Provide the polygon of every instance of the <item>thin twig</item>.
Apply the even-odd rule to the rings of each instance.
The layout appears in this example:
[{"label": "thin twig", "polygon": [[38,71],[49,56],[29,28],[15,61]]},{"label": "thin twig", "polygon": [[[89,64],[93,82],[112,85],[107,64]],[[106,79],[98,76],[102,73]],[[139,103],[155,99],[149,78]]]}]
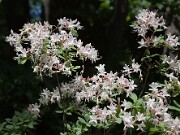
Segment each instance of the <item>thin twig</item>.
[{"label": "thin twig", "polygon": [[63,117],[63,122],[64,132],[66,132],[66,124],[67,124],[65,111],[64,110],[64,104],[62,103],[65,103],[61,100],[63,100],[62,93],[60,85],[60,82],[59,77],[57,72],[56,76],[58,87],[59,92],[60,96],[60,101],[62,105]]},{"label": "thin twig", "polygon": [[148,66],[147,72],[145,80],[142,91],[141,92],[139,95],[139,97],[141,97],[145,89],[147,81],[149,74],[150,66]]}]

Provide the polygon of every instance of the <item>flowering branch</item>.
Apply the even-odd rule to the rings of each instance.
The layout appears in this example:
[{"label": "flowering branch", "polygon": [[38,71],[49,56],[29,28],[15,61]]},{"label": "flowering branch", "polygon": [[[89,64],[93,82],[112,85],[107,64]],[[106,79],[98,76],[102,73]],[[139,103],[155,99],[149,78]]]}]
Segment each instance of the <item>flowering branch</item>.
[{"label": "flowering branch", "polygon": [[[136,17],[136,21],[131,25],[140,38],[139,44],[141,45],[137,48],[145,47],[146,49],[140,65],[133,59],[131,65],[126,65],[124,66],[121,74],[110,72],[106,72],[104,63],[94,67],[97,69],[97,73],[91,77],[85,78],[77,72],[75,77],[68,83],[61,83],[58,77],[60,73],[68,76],[72,75],[72,72],[76,72],[79,67],[73,65],[73,61],[79,59],[84,60],[88,59],[94,62],[99,59],[97,51],[89,44],[83,46],[82,40],[77,40],[77,30],[83,28],[77,20],[71,20],[65,18],[58,20],[58,27],[51,25],[46,22],[42,25],[41,23],[29,24],[25,24],[18,34],[11,31],[11,34],[6,39],[15,49],[17,57],[14,58],[19,61],[19,63],[23,64],[29,59],[32,63],[34,71],[41,76],[45,75],[52,76],[55,72],[57,79],[58,86],[52,91],[45,89],[43,91],[40,95],[39,103],[33,104],[29,106],[28,110],[36,116],[40,116],[40,107],[47,105],[50,103],[58,103],[60,110],[58,113],[63,113],[63,120],[66,130],[60,135],[79,135],[85,133],[92,134],[95,132],[88,130],[92,127],[103,129],[103,134],[106,134],[105,129],[108,129],[114,125],[119,124],[123,125],[124,134],[134,131],[138,133],[146,132],[149,134],[169,134],[178,135],[180,132],[180,121],[178,116],[172,116],[172,106],[169,107],[169,100],[179,95],[180,91],[177,87],[180,87],[179,77],[180,71],[180,61],[177,56],[174,57],[159,53],[154,53],[153,50],[166,48],[170,51],[178,50],[178,46],[180,45],[178,37],[171,34],[164,36],[159,33],[166,29],[165,22],[163,17],[157,17],[156,12],[145,9],[140,11]],[[72,116],[75,112],[77,117],[76,123],[70,123],[66,121],[66,115]],[[146,74],[145,81],[142,81],[144,75],[142,67],[145,62],[149,65]],[[155,74],[164,78],[161,81],[153,77],[155,81],[149,82],[149,77]],[[155,71],[151,75],[151,68]],[[134,93],[140,93],[139,97]],[[132,75],[134,74],[139,76],[137,77]],[[143,85],[143,89],[139,86]]]}]

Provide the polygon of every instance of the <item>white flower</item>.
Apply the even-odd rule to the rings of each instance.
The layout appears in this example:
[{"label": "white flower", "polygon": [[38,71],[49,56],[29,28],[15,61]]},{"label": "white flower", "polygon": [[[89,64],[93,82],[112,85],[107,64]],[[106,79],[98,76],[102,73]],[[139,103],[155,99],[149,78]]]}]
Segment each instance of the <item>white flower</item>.
[{"label": "white flower", "polygon": [[[22,29],[21,29],[19,34],[16,33],[11,30],[11,35],[7,36],[6,41],[10,43],[15,49],[17,57],[15,57],[15,59],[21,62],[21,60],[29,60],[31,61],[33,65],[34,71],[35,72],[42,76],[43,75],[52,76],[53,73],[61,72],[62,74],[71,75],[72,70],[74,72],[74,66],[72,65],[71,64],[75,57],[79,56],[79,59],[83,60],[84,59],[89,59],[93,62],[94,62],[99,59],[98,58],[98,53],[96,49],[91,46],[91,44],[84,46],[83,45],[81,41],[82,40],[78,40],[73,31],[76,30],[81,29],[80,23],[76,20],[73,20],[64,18],[59,20],[58,19],[59,23],[57,27],[49,24],[48,22],[44,22],[44,24],[40,22],[37,22],[33,24],[25,24]],[[70,65],[66,65],[67,60]]]},{"label": "white flower", "polygon": [[128,85],[130,85],[128,87],[130,88],[125,89],[126,95],[126,97],[130,97],[129,96],[132,92],[137,86],[136,83],[135,85],[133,80],[130,80]]},{"label": "white flower", "polygon": [[135,63],[135,59],[133,59],[132,62],[132,68],[133,72],[138,73],[136,72],[141,72],[140,66],[142,66],[136,62]]},{"label": "white flower", "polygon": [[162,87],[159,83],[153,82],[148,86],[152,87],[148,90],[157,91],[158,91],[158,89]]},{"label": "white flower", "polygon": [[136,125],[138,126],[137,130],[140,130],[144,132],[146,127],[146,126],[143,121],[139,124]]},{"label": "white flower", "polygon": [[175,76],[174,77],[174,73],[173,72],[169,74],[165,73],[165,76],[169,78],[170,81],[177,80],[179,79]]},{"label": "white flower", "polygon": [[96,66],[96,68],[100,74],[104,74],[105,72],[105,64],[101,64],[98,66]]},{"label": "white flower", "polygon": [[[144,10],[141,10],[137,16],[136,15],[137,21],[136,20],[134,28],[138,33],[139,35],[145,38],[145,36],[147,32],[147,30],[151,29],[151,27],[155,30],[159,28],[159,27],[162,28],[166,28],[165,25],[165,23],[163,17],[156,17],[156,12],[150,11],[146,9],[142,9]],[[144,47],[143,43],[144,42],[141,43]]]},{"label": "white flower", "polygon": [[79,24],[81,23],[76,20],[67,19],[66,17],[63,18],[58,20],[58,24],[60,25],[60,28],[65,28],[69,29],[73,28],[82,29],[82,26]]},{"label": "white flower", "polygon": [[121,117],[124,123],[124,130],[127,128],[134,128],[134,124],[133,117],[131,114],[131,112],[124,112],[122,116]]},{"label": "white flower", "polygon": [[139,121],[144,121],[146,118],[143,113],[138,112],[138,114],[136,114],[136,120]]},{"label": "white flower", "polygon": [[126,65],[122,68],[124,69],[123,72],[127,74],[129,77],[132,72],[132,69],[128,66],[130,65],[124,64]]},{"label": "white flower", "polygon": [[71,75],[72,72],[71,71],[70,67],[65,67],[64,69],[64,73],[67,75]]},{"label": "white flower", "polygon": [[115,104],[111,103],[108,107],[107,105],[108,110],[109,108],[108,113],[109,115],[113,115],[117,113],[116,112],[117,106]]},{"label": "white flower", "polygon": [[60,35],[57,33],[54,34],[50,36],[52,42],[54,43],[60,41],[61,35]]},{"label": "white flower", "polygon": [[47,88],[42,90],[44,91],[42,92],[41,93],[41,98],[39,100],[41,104],[46,105],[47,105],[50,100],[51,94],[51,93]]},{"label": "white flower", "polygon": [[137,48],[147,47],[145,40],[142,38],[138,43],[141,45]]},{"label": "white flower", "polygon": [[171,122],[172,120],[172,118],[170,114],[169,113],[165,113],[163,114],[164,116],[164,122],[167,123]]},{"label": "white flower", "polygon": [[56,89],[55,88],[53,92],[51,92],[51,100],[50,98],[51,103],[55,103],[57,101],[58,102],[59,101],[61,97],[60,98],[59,88],[57,86]]},{"label": "white flower", "polygon": [[153,45],[154,47],[158,45],[162,39],[162,37],[161,36],[157,37],[156,36],[152,39]]},{"label": "white flower", "polygon": [[97,125],[98,121],[98,117],[95,115],[90,115],[90,119],[89,123],[96,123]]},{"label": "white flower", "polygon": [[10,35],[6,37],[6,42],[9,42],[11,46],[12,45],[19,45],[21,41],[21,38],[19,34],[13,32],[13,30],[11,30],[11,34]]},{"label": "white flower", "polygon": [[149,98],[147,102],[146,101],[147,107],[148,110],[153,109],[156,107],[156,103],[154,97],[153,99]]},{"label": "white flower", "polygon": [[125,111],[130,108],[132,108],[132,103],[128,101],[127,102],[124,98],[123,104],[122,102],[121,106],[124,107],[124,111]]},{"label": "white flower", "polygon": [[40,109],[40,104],[39,106],[36,102],[35,104],[30,104],[28,108],[28,111],[31,112],[31,113],[37,115],[35,116],[39,116],[40,111],[39,107]]}]

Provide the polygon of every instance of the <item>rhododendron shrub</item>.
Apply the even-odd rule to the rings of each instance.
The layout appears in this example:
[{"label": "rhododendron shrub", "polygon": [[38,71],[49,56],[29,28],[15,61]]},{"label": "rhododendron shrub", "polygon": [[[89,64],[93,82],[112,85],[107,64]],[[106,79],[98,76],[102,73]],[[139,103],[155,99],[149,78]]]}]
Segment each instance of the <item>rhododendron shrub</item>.
[{"label": "rhododendron shrub", "polygon": [[[99,59],[97,50],[95,50],[91,44],[84,45],[80,39],[77,39],[77,30],[83,28],[77,20],[72,20],[64,18],[59,20],[57,26],[50,25],[48,22],[31,24],[25,24],[18,34],[11,31],[11,34],[5,39],[15,48],[16,54],[15,58],[19,63],[24,64],[27,60],[31,61],[34,71],[43,78],[44,75],[57,78],[57,87],[52,90],[48,88],[42,90],[40,97],[35,104],[30,104],[27,110],[37,117],[41,117],[41,108],[51,104],[58,104],[57,113],[62,113],[62,119],[64,126],[61,135],[67,135],[94,134],[93,129],[104,129],[102,134],[109,134],[110,130],[113,126],[120,125],[124,128],[116,128],[120,133],[131,134],[134,130],[136,133],[178,135],[180,132],[180,121],[178,115],[180,111],[180,105],[174,100],[172,105],[172,98],[180,95],[179,85],[180,63],[176,55],[180,45],[178,37],[169,33],[166,35],[163,34],[166,29],[165,22],[162,16],[158,17],[156,12],[145,9],[140,11],[132,25],[133,30],[138,33],[139,49],[144,48],[144,53],[139,63],[133,58],[131,64],[125,64],[120,73],[105,70],[105,64],[101,64],[96,67],[97,73],[87,78],[83,76],[83,65],[73,65],[73,61],[90,59],[92,63]],[[72,78],[70,82],[66,82],[58,79],[61,74],[67,75],[68,77]],[[161,79],[154,78],[154,81],[148,82],[148,76],[161,76]],[[67,120],[67,116],[74,116],[77,122]],[[76,71],[79,67],[82,71],[80,72]],[[154,71],[151,75],[149,72],[153,70]],[[77,73],[74,77],[72,72]],[[160,52],[153,51],[157,49]]]}]

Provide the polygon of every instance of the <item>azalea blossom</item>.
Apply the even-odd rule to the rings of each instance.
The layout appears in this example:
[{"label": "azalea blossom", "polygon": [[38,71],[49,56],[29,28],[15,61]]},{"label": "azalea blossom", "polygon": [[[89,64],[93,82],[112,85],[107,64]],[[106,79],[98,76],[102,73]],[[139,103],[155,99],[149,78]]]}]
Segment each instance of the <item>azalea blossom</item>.
[{"label": "azalea blossom", "polygon": [[28,111],[37,116],[39,116],[40,110],[40,104],[39,106],[36,102],[35,104],[30,104],[28,108]]},{"label": "azalea blossom", "polygon": [[76,57],[79,57],[79,59],[86,59],[84,60],[90,59],[93,63],[99,59],[97,50],[90,44],[84,46],[80,39],[77,39],[76,35],[74,35],[74,31],[81,29],[82,27],[78,21],[65,18],[58,20],[58,26],[54,27],[47,22],[41,23],[42,22],[31,23],[33,24],[28,23],[24,25],[19,34],[12,31],[10,35],[6,37],[6,41],[10,43],[11,46],[13,46],[16,52],[16,60],[23,64],[28,60],[32,61],[33,67],[33,71],[37,73],[41,76],[44,75],[51,76],[55,73],[60,73],[68,75],[71,75],[74,67],[72,64]]},{"label": "azalea blossom", "polygon": [[167,39],[165,41],[166,44],[173,48],[174,47],[176,47],[180,45],[180,42],[178,40],[180,39],[174,35],[170,35],[172,34],[170,33],[168,34],[167,35]]}]

